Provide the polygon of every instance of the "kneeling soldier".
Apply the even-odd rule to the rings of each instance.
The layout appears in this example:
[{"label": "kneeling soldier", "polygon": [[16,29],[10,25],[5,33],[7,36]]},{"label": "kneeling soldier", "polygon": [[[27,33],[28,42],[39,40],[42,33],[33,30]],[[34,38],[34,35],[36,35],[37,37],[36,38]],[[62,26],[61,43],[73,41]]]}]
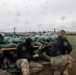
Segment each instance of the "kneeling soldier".
[{"label": "kneeling soldier", "polygon": [[37,62],[32,62],[32,61],[35,57],[39,57],[39,54],[34,54],[33,42],[31,38],[27,38],[25,42],[24,43],[20,43],[17,47],[17,56],[18,60],[16,61],[16,65],[18,69],[20,69],[23,75],[30,75],[30,73],[33,73],[41,71],[43,68],[42,64],[36,63]]}]

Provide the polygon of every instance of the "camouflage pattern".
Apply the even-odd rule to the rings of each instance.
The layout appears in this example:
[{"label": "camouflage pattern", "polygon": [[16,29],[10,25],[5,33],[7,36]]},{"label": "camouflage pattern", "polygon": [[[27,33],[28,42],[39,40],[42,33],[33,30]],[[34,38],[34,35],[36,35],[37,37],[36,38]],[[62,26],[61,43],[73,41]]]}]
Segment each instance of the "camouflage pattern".
[{"label": "camouflage pattern", "polygon": [[43,69],[43,65],[39,63],[33,62],[33,61],[29,63],[30,71],[30,73],[35,73],[41,71]]},{"label": "camouflage pattern", "polygon": [[38,63],[32,62],[29,63],[27,59],[19,59],[18,61],[17,59],[16,65],[18,69],[20,69],[23,75],[30,75],[30,73],[35,73],[40,71],[44,68],[43,67],[42,65]]},{"label": "camouflage pattern", "polygon": [[0,69],[0,75],[12,75],[9,73],[5,70]]},{"label": "camouflage pattern", "polygon": [[29,63],[27,59],[20,59],[16,61],[16,65],[19,70],[21,70],[22,74],[25,75],[30,75],[29,67]]},{"label": "camouflage pattern", "polygon": [[71,56],[69,55],[59,55],[61,56],[51,57],[50,60],[52,67],[52,69],[56,70],[54,71],[61,70],[62,71],[63,70],[64,71],[66,67],[71,68],[72,64],[72,60],[73,60]]}]

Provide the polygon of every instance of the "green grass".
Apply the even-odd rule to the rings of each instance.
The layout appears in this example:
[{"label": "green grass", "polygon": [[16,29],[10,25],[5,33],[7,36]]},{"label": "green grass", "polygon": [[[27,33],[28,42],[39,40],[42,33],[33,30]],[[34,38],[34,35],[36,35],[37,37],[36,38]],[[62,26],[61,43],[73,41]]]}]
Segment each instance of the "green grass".
[{"label": "green grass", "polygon": [[[76,36],[67,36],[67,38],[72,45],[73,46],[73,50],[70,55],[73,57],[74,61],[72,67],[70,71],[70,75],[76,75]],[[52,73],[51,66],[49,65],[43,65],[44,67],[42,71],[38,73],[32,74],[30,75],[54,75]]]},{"label": "green grass", "polygon": [[[70,75],[76,75],[76,36],[67,36],[67,38],[72,45],[73,46],[73,50],[70,55],[73,57],[74,61],[72,67],[70,71]],[[44,65],[44,68],[41,72],[34,74],[31,75],[52,75],[52,73],[51,66],[49,65]]]},{"label": "green grass", "polygon": [[71,71],[71,75],[76,75],[76,36],[67,36],[67,37],[69,41],[72,45],[73,46],[73,50],[70,55],[72,56],[74,60],[73,65]]}]

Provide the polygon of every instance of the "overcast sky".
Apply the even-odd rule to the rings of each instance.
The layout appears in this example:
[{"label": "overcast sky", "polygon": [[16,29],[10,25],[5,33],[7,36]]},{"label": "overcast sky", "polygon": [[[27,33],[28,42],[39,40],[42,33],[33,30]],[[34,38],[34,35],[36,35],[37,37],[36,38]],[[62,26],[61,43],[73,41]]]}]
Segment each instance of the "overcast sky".
[{"label": "overcast sky", "polygon": [[76,28],[75,26],[76,22],[76,0],[0,0],[0,29],[5,30],[5,28],[8,32],[8,30],[10,31],[14,30],[11,28],[16,27],[16,30],[18,30],[22,31],[24,27],[24,31],[32,31],[36,30],[34,31],[43,30],[52,30],[53,28],[60,29],[71,30],[75,30]]}]

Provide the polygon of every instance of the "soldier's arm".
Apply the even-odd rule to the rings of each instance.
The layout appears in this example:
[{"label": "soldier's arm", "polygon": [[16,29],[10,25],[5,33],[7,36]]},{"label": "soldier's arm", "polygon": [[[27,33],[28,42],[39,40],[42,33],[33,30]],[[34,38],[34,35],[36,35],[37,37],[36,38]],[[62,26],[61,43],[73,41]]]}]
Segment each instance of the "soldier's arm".
[{"label": "soldier's arm", "polygon": [[72,46],[67,39],[68,38],[65,38],[63,44],[65,48],[65,52],[68,53],[70,53],[72,50]]}]

